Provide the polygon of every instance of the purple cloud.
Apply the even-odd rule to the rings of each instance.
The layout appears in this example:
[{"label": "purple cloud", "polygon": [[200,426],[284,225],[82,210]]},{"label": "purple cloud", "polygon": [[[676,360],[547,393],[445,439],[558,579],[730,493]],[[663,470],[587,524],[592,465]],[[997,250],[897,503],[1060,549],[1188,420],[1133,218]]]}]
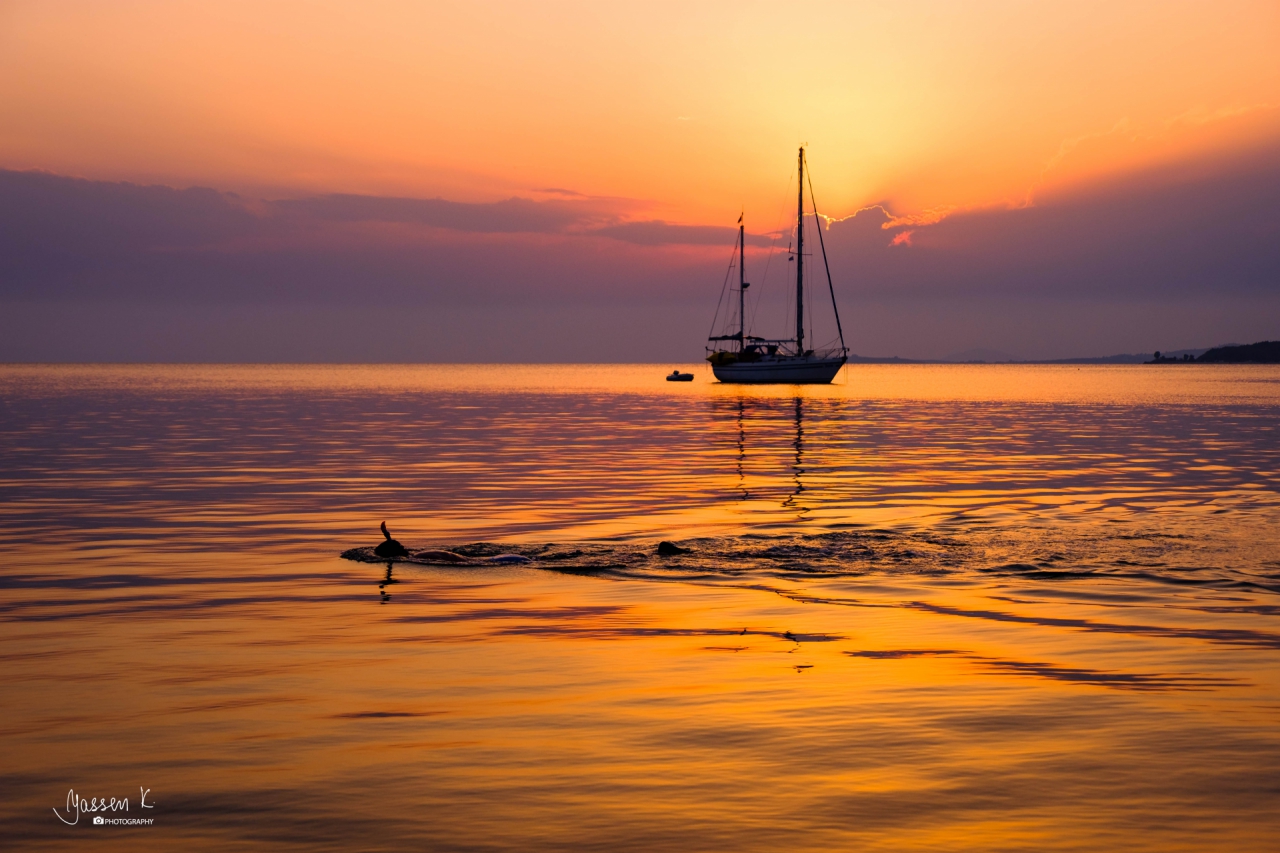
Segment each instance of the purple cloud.
[{"label": "purple cloud", "polygon": [[[82,180],[44,173],[0,171],[0,315],[67,317],[73,305],[87,317],[110,314],[105,306],[152,305],[196,329],[209,306],[273,306],[277,312],[372,304],[442,316],[448,311],[474,311],[472,337],[497,324],[517,335],[535,305],[544,328],[564,316],[553,346],[539,333],[515,351],[528,358],[564,357],[581,338],[581,358],[605,357],[614,340],[584,330],[625,325],[638,343],[664,335],[698,353],[725,271],[736,229],[636,219],[645,211],[639,202],[562,193],[481,203],[336,194],[278,201],[252,200],[206,188],[184,189]],[[938,222],[893,225],[892,205],[874,206],[832,224],[825,235],[838,297],[855,352],[893,356],[982,346],[1020,352],[1050,338],[1063,341],[1044,358],[1212,344],[1280,335],[1280,330],[1258,326],[1280,298],[1280,145],[1230,160],[1183,165],[1043,200],[1032,208],[959,211]],[[778,255],[768,264],[749,253],[748,270],[761,317],[785,314],[786,278],[794,268]],[[1230,305],[1206,340],[1156,339],[1152,348],[1137,345],[1174,321],[1174,305],[1186,303],[1184,330],[1202,327],[1205,304]],[[1134,319],[1079,352],[1082,318],[1106,318],[1120,304]],[[128,326],[129,311],[122,307],[112,321],[122,337],[149,332]],[[335,338],[325,358],[366,351]],[[21,359],[30,347],[13,343],[3,355]],[[1072,321],[1065,319],[1063,300],[1077,300]],[[956,311],[973,314],[967,332]],[[751,246],[767,245],[768,238],[752,235]]]}]

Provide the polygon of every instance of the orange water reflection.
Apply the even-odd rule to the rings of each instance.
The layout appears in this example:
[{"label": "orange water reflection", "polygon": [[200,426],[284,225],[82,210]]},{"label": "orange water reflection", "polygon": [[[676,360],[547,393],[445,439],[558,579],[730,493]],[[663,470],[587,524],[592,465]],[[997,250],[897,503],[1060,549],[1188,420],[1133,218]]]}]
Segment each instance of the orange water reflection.
[{"label": "orange water reflection", "polygon": [[[1261,850],[1276,836],[1280,698],[1275,405],[1270,371],[1227,373],[1190,392],[1120,401],[1128,372],[1088,400],[1070,399],[1049,370],[1024,397],[978,393],[1004,382],[998,369],[950,372],[951,398],[858,396],[849,389],[742,391],[653,387],[608,393],[589,376],[578,390],[513,389],[506,374],[474,393],[408,381],[394,369],[321,369],[189,368],[161,370],[6,368],[0,624],[3,652],[4,825],[7,849],[79,848],[90,826],[64,827],[50,813],[72,787],[88,796],[153,789],[156,826],[94,838],[100,848],[507,849]],[[520,566],[438,567],[386,567],[337,560],[339,549],[373,542],[383,513],[406,543],[438,546],[489,536],[512,548],[598,549],[601,556]],[[665,561],[649,556],[654,539],[696,534],[695,553]]]}]

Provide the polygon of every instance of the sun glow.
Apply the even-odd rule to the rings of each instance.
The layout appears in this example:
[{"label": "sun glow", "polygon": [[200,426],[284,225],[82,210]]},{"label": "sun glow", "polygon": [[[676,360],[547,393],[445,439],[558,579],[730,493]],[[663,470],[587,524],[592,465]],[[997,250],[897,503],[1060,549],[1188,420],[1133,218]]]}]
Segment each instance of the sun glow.
[{"label": "sun glow", "polygon": [[0,32],[0,159],[9,168],[36,168],[91,177],[294,193],[338,191],[489,201],[553,185],[589,195],[644,200],[655,216],[683,222],[724,223],[729,209],[772,210],[785,187],[795,146],[806,141],[833,215],[886,200],[906,225],[951,209],[1028,203],[1045,194],[1159,162],[1275,136],[1280,123],[1280,71],[1274,60],[1280,14],[1271,3],[1236,3],[1230,13],[1197,3],[916,5],[824,4],[804,12],[724,3],[619,8],[579,3],[430,5],[388,2],[379,5],[121,2],[112,5],[9,3]]}]

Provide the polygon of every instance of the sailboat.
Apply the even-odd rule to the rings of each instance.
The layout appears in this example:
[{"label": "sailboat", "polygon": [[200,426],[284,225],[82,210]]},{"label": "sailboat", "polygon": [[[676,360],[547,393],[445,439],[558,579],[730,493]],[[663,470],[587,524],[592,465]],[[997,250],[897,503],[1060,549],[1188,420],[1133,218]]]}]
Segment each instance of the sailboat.
[{"label": "sailboat", "polygon": [[[781,384],[827,384],[833,380],[847,360],[848,350],[845,346],[820,224],[818,234],[840,345],[806,350],[804,296],[804,221],[805,151],[801,146],[798,157],[799,187],[796,238],[796,251],[792,253],[796,268],[796,321],[794,338],[770,339],[748,334],[745,319],[745,294],[750,285],[745,279],[745,225],[740,217],[737,246],[739,278],[737,293],[737,330],[731,333],[710,336],[707,358],[717,379],[724,383]],[[816,200],[812,212],[817,221]],[[811,182],[809,198],[813,199]]]}]

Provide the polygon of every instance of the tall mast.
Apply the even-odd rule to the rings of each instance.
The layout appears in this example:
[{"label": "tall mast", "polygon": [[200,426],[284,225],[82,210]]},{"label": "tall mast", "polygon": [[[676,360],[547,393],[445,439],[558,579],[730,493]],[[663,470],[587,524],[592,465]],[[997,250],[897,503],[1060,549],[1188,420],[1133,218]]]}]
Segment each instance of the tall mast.
[{"label": "tall mast", "polygon": [[745,348],[745,289],[748,285],[745,282],[745,226],[741,214],[739,221],[740,229],[739,242],[740,256],[739,261],[740,279],[739,302],[740,329],[738,338],[739,342],[739,351],[742,352]]},{"label": "tall mast", "polygon": [[796,283],[796,336],[797,354],[802,356],[804,352],[803,286],[803,256],[804,220],[803,197],[804,169],[804,150],[801,146],[798,157],[799,185],[798,218],[797,222]]}]

